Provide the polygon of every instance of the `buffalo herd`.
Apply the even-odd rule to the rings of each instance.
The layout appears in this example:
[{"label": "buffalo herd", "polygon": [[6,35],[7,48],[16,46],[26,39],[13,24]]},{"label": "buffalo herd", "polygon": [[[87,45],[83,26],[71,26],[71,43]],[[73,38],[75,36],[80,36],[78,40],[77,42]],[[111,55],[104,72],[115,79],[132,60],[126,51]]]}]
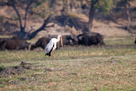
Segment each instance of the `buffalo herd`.
[{"label": "buffalo herd", "polygon": [[0,38],[0,49],[3,50],[7,49],[10,50],[19,50],[23,49],[24,50],[29,48],[29,44],[31,43],[29,43],[25,40],[21,40],[17,37],[12,37],[14,38]]},{"label": "buffalo herd", "polygon": [[45,48],[47,44],[50,40],[51,39],[47,37],[43,37],[39,39],[38,40],[35,44],[32,44],[30,50],[34,50],[35,48],[40,47],[43,49]]},{"label": "buffalo herd", "polygon": [[[77,36],[73,35],[63,35],[63,43],[64,47],[66,45],[74,46],[75,45],[82,45],[86,46],[95,45],[101,45],[99,46],[105,45],[103,35],[102,35],[98,33],[90,32],[92,33],[84,33]],[[22,50],[29,49],[30,43],[29,44],[26,40],[22,40],[17,37],[14,37],[10,38],[0,38],[0,50]],[[34,50],[34,49],[39,47],[43,49],[45,48],[47,44],[50,40],[52,38],[57,36],[58,35],[54,36],[43,37],[37,40],[38,41],[34,44],[31,44],[31,46],[30,50]],[[58,49],[62,46],[60,46],[60,41],[57,45],[57,49]]]}]

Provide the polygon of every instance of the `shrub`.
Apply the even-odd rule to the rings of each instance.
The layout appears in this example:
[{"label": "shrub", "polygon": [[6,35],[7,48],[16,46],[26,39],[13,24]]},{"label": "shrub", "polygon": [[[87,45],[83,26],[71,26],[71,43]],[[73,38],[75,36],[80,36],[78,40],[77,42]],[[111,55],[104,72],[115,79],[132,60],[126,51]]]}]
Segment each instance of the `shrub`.
[{"label": "shrub", "polygon": [[18,20],[19,19],[17,15],[14,15],[10,17],[12,18],[10,19],[14,20]]}]

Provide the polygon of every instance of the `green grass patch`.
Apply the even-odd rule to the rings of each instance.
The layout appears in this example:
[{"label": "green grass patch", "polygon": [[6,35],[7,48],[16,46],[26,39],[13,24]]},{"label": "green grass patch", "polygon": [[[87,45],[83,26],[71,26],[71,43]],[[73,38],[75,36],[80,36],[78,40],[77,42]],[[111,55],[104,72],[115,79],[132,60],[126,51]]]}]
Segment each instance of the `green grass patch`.
[{"label": "green grass patch", "polygon": [[[0,78],[0,90],[13,91],[31,90],[38,91],[96,91],[94,90],[103,91],[133,91],[136,89],[135,85],[136,85],[136,52],[136,47],[134,46],[128,46],[124,47],[125,46],[116,47],[117,43],[114,42],[109,43],[107,39],[106,42],[109,45],[116,45],[113,47],[109,47],[111,46],[105,47],[93,47],[95,46],[89,47],[80,46],[72,47],[65,47],[55,51],[54,54],[54,61],[55,65],[52,64],[51,57],[45,56],[45,51],[1,51],[0,54],[0,69],[4,69],[11,66],[17,66],[21,63],[20,62],[24,61],[31,64],[32,69],[27,70],[24,72],[6,77],[4,77]],[[117,42],[121,44],[118,45],[122,45],[123,43],[119,42]],[[127,41],[131,40],[131,37],[129,40],[129,37]],[[130,41],[130,45],[133,43],[131,42]],[[129,42],[124,43],[124,44],[129,43]],[[117,40],[119,39],[114,39]]]},{"label": "green grass patch", "polygon": [[12,18],[10,19],[14,20],[18,20],[20,18],[16,15],[14,15],[10,17]]},{"label": "green grass patch", "polygon": [[105,37],[104,40],[106,45],[130,45],[134,44],[135,37]]}]

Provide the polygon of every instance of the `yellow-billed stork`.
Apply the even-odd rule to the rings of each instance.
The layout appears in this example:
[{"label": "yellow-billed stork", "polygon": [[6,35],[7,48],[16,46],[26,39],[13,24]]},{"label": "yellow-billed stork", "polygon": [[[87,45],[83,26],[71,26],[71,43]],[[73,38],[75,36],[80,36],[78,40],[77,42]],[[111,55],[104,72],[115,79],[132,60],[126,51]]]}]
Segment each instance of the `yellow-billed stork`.
[{"label": "yellow-billed stork", "polygon": [[46,54],[44,55],[52,56],[52,63],[54,63],[54,53],[53,53],[56,48],[57,42],[59,42],[61,39],[61,44],[63,48],[63,46],[62,35],[58,35],[57,38],[52,38],[49,42],[45,48],[46,52]]}]

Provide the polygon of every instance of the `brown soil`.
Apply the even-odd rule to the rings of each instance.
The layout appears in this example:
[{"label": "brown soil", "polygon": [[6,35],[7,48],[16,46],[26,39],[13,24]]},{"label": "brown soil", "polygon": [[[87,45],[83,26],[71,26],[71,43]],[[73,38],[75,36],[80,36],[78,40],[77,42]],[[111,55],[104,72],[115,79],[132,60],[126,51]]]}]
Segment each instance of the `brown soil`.
[{"label": "brown soil", "polygon": [[[119,23],[115,23],[111,21],[105,21],[107,20],[101,21],[97,21],[99,20],[94,19],[93,24],[92,32],[96,32],[100,33],[105,36],[131,36],[131,34],[123,28],[127,25],[127,21],[122,19],[118,19],[117,22]],[[48,34],[52,35],[52,34],[54,35],[59,34],[66,35],[71,33],[69,33],[64,31],[65,29],[64,27],[60,26],[57,24],[55,24],[54,27],[50,27],[44,28],[46,29],[38,33],[36,37],[35,37],[36,39],[42,37],[42,36],[46,36]],[[27,23],[26,32],[30,32],[30,33],[37,29],[42,25],[43,21],[43,19],[37,17],[37,18],[34,16],[28,14],[28,15],[27,19],[28,17]],[[11,7],[3,6],[5,7],[0,7],[0,11],[1,11],[0,15],[4,16],[6,18],[4,22],[8,21],[11,17],[12,15],[16,15],[15,11]],[[82,14],[78,14],[78,17],[80,17],[81,21],[86,22],[88,22],[88,17]],[[13,23],[17,25],[18,27],[19,25],[18,21],[12,21],[14,20],[8,22]],[[134,25],[136,25],[135,20],[131,23]],[[15,30],[14,28],[14,31],[18,31],[19,29],[20,28],[16,28]],[[51,23],[46,26],[49,26],[53,24],[54,23]],[[9,7],[10,9],[10,15],[9,12]],[[7,31],[6,29],[5,31]],[[8,31],[9,33],[9,30]]]},{"label": "brown soil", "polygon": [[29,70],[33,68],[31,66],[32,64],[24,62],[21,62],[19,66],[13,67],[8,67],[2,70],[1,70],[0,74],[0,78],[3,77],[9,77],[9,76],[17,74],[26,72],[26,70]]}]

